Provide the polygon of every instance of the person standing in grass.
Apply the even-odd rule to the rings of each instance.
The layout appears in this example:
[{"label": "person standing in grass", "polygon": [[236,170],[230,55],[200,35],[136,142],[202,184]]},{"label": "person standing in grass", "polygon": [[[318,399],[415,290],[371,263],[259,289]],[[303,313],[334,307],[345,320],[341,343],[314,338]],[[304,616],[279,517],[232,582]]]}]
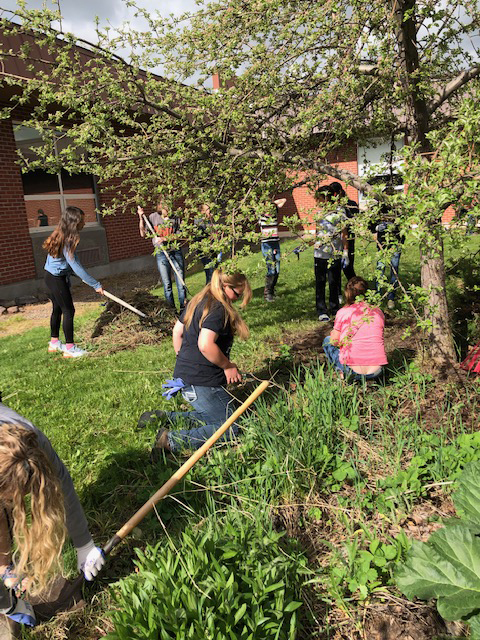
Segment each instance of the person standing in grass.
[{"label": "person standing in grass", "polygon": [[[70,287],[70,275],[75,274],[95,290],[98,294],[103,295],[103,289],[101,284],[85,271],[76,256],[75,251],[80,239],[80,232],[83,228],[85,223],[85,214],[79,207],[69,206],[62,213],[61,218],[57,226],[50,236],[45,240],[43,247],[48,253],[45,265],[45,283],[53,305],[50,321],[51,336],[48,348],[48,352],[62,352],[64,357],[73,358],[84,356],[88,353],[74,344],[74,320],[75,308],[73,304]],[[65,345],[59,339],[59,333],[62,316]]]},{"label": "person standing in grass", "polygon": [[355,201],[348,198],[346,193],[342,186],[339,182],[332,182],[329,186],[332,192],[334,198],[336,198],[344,204],[345,212],[348,219],[347,227],[348,239],[348,255],[349,261],[343,268],[343,272],[347,280],[349,280],[356,275],[354,270],[355,248],[355,233],[351,227],[351,221],[355,216],[359,214],[359,209],[358,205]]},{"label": "person standing in grass", "polygon": [[[242,377],[236,365],[229,357],[235,335],[244,340],[250,335],[246,324],[232,304],[242,298],[241,308],[246,307],[253,293],[246,277],[240,273],[227,274],[217,269],[213,273],[211,281],[191,300],[175,325],[173,331],[173,346],[177,356],[171,390],[167,397],[180,390],[185,401],[192,405],[193,410],[188,412],[164,411],[150,411],[142,414],[137,427],[145,427],[151,419],[176,427],[184,423],[188,428],[172,430],[162,429],[158,432],[152,452],[152,459],[156,459],[162,449],[175,452],[182,448],[198,449],[234,411],[232,396],[225,390],[225,385],[242,381]],[[220,440],[229,440],[236,436],[238,427],[233,424],[231,428]]]},{"label": "person standing in grass", "polygon": [[280,248],[280,239],[278,229],[278,210],[283,207],[286,202],[286,198],[280,198],[268,203],[267,206],[269,210],[266,214],[261,216],[259,221],[261,234],[261,250],[266,262],[267,271],[265,280],[264,297],[267,302],[274,302],[275,288],[279,277],[281,253]]},{"label": "person standing in grass", "polygon": [[[104,564],[103,552],[93,542],[84,513],[77,496],[70,475],[45,435],[30,422],[4,404],[0,404],[0,612],[23,625],[34,626],[36,622],[33,608],[24,597],[36,595],[46,587],[53,576],[61,567],[61,553],[67,530],[77,551],[77,565],[87,580],[93,580]],[[12,554],[13,542],[16,550]]]},{"label": "person standing in grass", "polygon": [[[316,292],[316,309],[320,322],[329,322],[329,314],[335,315],[340,305],[339,301],[341,289],[341,270],[349,265],[348,246],[348,239],[346,227],[347,219],[345,208],[337,204],[335,195],[329,185],[322,185],[315,193],[315,199],[318,204],[326,206],[326,211],[316,222],[316,241],[314,247],[314,261]],[[327,277],[329,285],[329,309],[327,309],[325,294]]]},{"label": "person standing in grass", "polygon": [[384,345],[384,330],[385,320],[383,312],[377,307],[373,307],[363,300],[368,287],[367,283],[363,278],[355,277],[349,280],[345,289],[345,306],[337,312],[333,330],[323,343],[323,348],[327,359],[344,378],[356,380],[365,380],[379,378],[383,372],[383,366],[388,363]]},{"label": "person standing in grass", "polygon": [[[175,248],[164,244],[178,236],[180,228],[180,219],[176,217],[171,217],[169,211],[161,198],[157,202],[156,211],[149,215],[148,219],[156,234],[152,239],[156,257],[157,266],[163,285],[166,302],[172,309],[176,309],[173,293],[172,282],[172,264],[175,277],[179,300],[180,312],[185,308],[187,293],[185,286],[185,263],[183,254],[180,246]],[[146,237],[146,231],[144,217],[144,209],[138,205],[137,212],[139,219],[139,231],[142,238]]]}]

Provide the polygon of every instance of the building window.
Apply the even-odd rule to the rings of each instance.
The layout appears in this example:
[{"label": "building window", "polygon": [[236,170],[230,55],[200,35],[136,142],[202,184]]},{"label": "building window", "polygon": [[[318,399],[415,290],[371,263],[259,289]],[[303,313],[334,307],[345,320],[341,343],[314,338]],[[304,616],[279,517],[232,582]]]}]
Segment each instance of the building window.
[{"label": "building window", "polygon": [[[40,168],[22,174],[23,189],[28,221],[30,228],[55,226],[58,222],[62,211],[68,206],[77,206],[85,212],[85,223],[98,223],[97,212],[98,205],[94,179],[90,174],[70,174],[63,170],[57,174],[48,173]],[[25,158],[35,159],[35,148],[42,144],[42,137],[35,129],[20,125],[15,125],[14,131],[17,148]]]},{"label": "building window", "polygon": [[[404,145],[402,138],[391,141],[386,141],[378,139],[374,139],[364,146],[358,145],[358,172],[359,176],[367,178],[370,184],[386,184],[393,185],[396,190],[403,190],[403,177],[401,171],[401,159],[397,153]],[[359,202],[366,206],[368,199],[364,193],[359,192]]]}]

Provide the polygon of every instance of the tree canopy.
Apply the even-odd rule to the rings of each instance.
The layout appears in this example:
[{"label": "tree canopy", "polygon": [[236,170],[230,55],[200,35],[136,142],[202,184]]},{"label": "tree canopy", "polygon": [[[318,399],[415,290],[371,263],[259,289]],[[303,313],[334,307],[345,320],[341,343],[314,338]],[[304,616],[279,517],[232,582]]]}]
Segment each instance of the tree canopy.
[{"label": "tree canopy", "polygon": [[[29,101],[37,105],[28,123],[43,132],[47,144],[39,151],[38,164],[54,170],[60,166],[71,171],[87,170],[97,175],[100,185],[122,182],[122,193],[112,206],[130,208],[159,194],[173,201],[182,196],[185,212],[207,201],[222,232],[217,236],[220,250],[235,247],[239,240],[255,241],[254,225],[264,202],[301,181],[314,187],[327,176],[343,180],[391,207],[393,218],[404,231],[413,227],[422,249],[422,284],[426,310],[422,322],[429,330],[435,359],[451,362],[455,359],[445,294],[442,214],[451,204],[478,217],[479,159],[479,39],[480,11],[476,1],[396,0],[345,1],[337,0],[221,0],[200,5],[196,13],[166,18],[136,9],[142,28],[98,29],[98,42],[87,43],[70,34],[60,33],[50,25],[59,16],[49,11],[28,11],[22,8],[1,22],[7,38],[2,58],[22,57],[32,76],[26,82],[7,75],[2,82],[15,88],[13,101],[3,112],[4,116]],[[402,173],[407,190],[386,195],[383,186],[340,169],[327,159],[346,141],[391,140],[404,137]],[[365,229],[377,212],[373,205],[354,222],[357,230]],[[48,141],[67,132],[70,141],[57,156]],[[212,74],[219,74],[223,86],[217,92],[207,88]],[[35,46],[41,45],[43,63],[38,64]],[[14,40],[12,33],[25,35]],[[85,47],[84,55],[75,46]]]}]

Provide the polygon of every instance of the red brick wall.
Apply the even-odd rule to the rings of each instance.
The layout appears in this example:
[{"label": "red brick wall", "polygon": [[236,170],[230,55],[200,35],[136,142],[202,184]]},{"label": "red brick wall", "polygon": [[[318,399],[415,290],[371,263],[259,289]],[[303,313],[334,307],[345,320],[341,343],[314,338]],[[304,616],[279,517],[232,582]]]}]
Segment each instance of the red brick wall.
[{"label": "red brick wall", "polygon": [[[115,216],[104,216],[103,223],[106,234],[110,262],[150,254],[153,252],[153,247],[150,239],[144,239],[140,237],[137,212],[133,210],[127,213],[117,212]],[[100,203],[103,205],[110,205],[113,193],[118,196],[120,189],[120,184],[116,185],[110,182],[107,189],[100,193]]]},{"label": "red brick wall", "polygon": [[[311,220],[312,215],[317,207],[312,191],[306,185],[293,190],[292,194],[280,194],[284,197],[287,197],[287,202],[281,210],[281,216],[288,216],[296,214],[304,221],[303,228],[312,230],[315,226]],[[358,174],[357,151],[357,147],[355,142],[348,142],[327,157],[327,162],[333,166]],[[358,194],[357,190],[351,187],[346,188],[348,197],[358,202]],[[318,183],[318,186],[336,181],[330,177]],[[299,183],[306,175],[299,173],[296,178]],[[345,184],[341,182],[342,186],[345,188]]]},{"label": "red brick wall", "polygon": [[31,279],[36,277],[33,254],[23,193],[23,189],[20,170],[16,163],[16,148],[11,120],[0,120],[0,191],[1,195],[0,216],[0,285]]}]

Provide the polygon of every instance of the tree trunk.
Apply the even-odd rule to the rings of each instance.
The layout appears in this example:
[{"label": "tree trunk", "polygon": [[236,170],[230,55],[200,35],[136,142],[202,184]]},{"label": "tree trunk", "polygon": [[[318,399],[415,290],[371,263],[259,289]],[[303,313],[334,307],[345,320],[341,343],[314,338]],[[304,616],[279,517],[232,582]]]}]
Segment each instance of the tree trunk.
[{"label": "tree trunk", "polygon": [[421,253],[421,284],[428,295],[428,299],[425,309],[425,319],[430,321],[431,325],[427,330],[427,349],[430,360],[434,366],[443,370],[451,369],[457,362],[447,303],[445,274],[443,241],[439,232],[432,229],[431,242]]}]

